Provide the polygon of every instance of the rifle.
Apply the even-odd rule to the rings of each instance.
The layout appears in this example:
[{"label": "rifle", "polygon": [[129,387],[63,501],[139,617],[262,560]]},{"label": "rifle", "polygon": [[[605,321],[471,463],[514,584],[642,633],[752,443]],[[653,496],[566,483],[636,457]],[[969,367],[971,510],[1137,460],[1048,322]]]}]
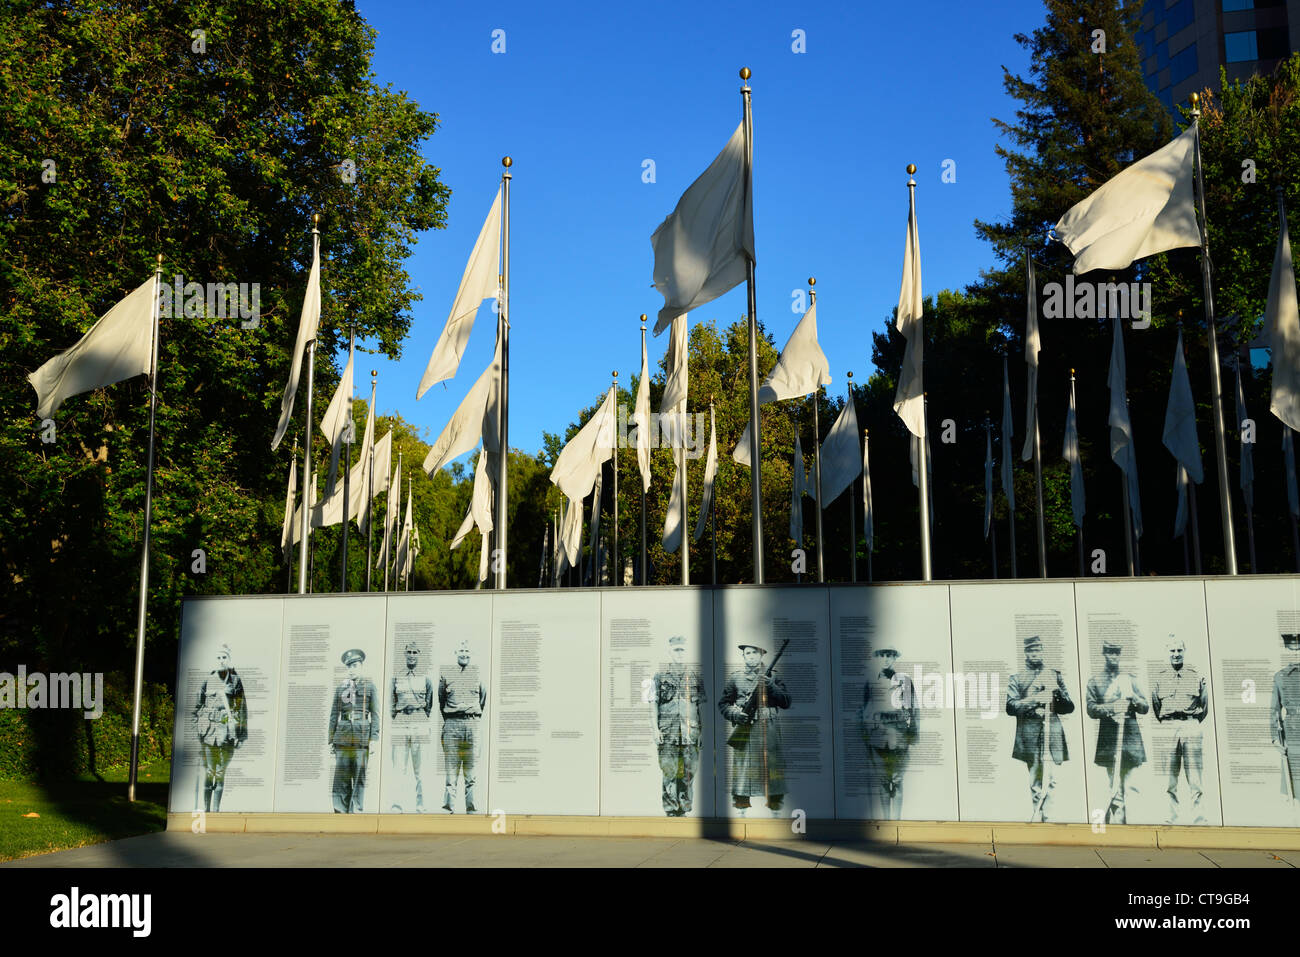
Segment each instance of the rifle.
[{"label": "rifle", "polygon": [[[756,685],[741,709],[749,720],[742,724],[737,724],[727,742],[732,748],[741,749],[747,747],[750,730],[753,725],[759,703],[760,693],[760,685]],[[764,686],[791,640],[786,638],[761,678]]]}]

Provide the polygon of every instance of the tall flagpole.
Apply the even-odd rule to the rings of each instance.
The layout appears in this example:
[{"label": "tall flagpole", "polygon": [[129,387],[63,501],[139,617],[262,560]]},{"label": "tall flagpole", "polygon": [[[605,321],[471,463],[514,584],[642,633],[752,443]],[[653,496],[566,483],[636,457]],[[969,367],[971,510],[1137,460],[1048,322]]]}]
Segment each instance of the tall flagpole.
[{"label": "tall flagpole", "polygon": [[[1082,526],[1078,525],[1076,529],[1076,539],[1078,555],[1079,577],[1084,578],[1086,573],[1085,553]],[[1071,392],[1071,409],[1077,409],[1075,394],[1075,369],[1071,368],[1070,386]],[[1080,461],[1079,466],[1082,475],[1082,467]],[[1076,439],[1077,437],[1077,418],[1076,420]]]},{"label": "tall flagpole", "polygon": [[[1006,460],[1006,468],[1010,490],[1004,489],[1004,494],[1007,498],[1009,510],[1009,538],[1011,578],[1018,578],[1015,529],[1015,509],[1013,500],[1014,492],[1014,459],[1011,451],[1010,434],[1003,437],[1003,449]],[[1004,383],[1009,383],[1009,377],[1006,351],[1002,355],[1004,370]]]},{"label": "tall flagpole", "polygon": [[[287,563],[286,576],[286,594],[291,593],[293,568],[292,527],[292,515],[290,521],[289,540],[286,544],[285,550]],[[291,453],[291,462],[296,460],[298,445],[297,438],[295,437],[293,449]]]},{"label": "tall flagpole", "polygon": [[[824,563],[823,532],[821,466],[820,462],[821,452],[821,441],[819,425],[819,412],[820,382],[815,387],[813,395],[814,429],[814,482],[817,506],[816,513],[817,560],[818,582],[824,583]],[[815,276],[808,279],[811,305],[816,306]],[[802,501],[798,506],[802,512]]]},{"label": "tall flagpole", "polygon": [[[1041,450],[1037,396],[1038,386],[1037,373],[1038,367],[1035,363],[1033,388],[1035,389],[1033,422],[1028,425],[1033,429],[1034,448],[1033,453],[1036,488],[1037,522],[1037,536],[1039,571],[1041,578],[1047,578],[1045,518],[1041,458]],[[1036,290],[1029,286],[1027,293],[1036,312]],[[1027,280],[1029,275],[1029,246],[1025,246]]]},{"label": "tall flagpole", "polygon": [[[613,453],[613,500],[611,556],[611,585],[616,586],[621,584],[621,564],[619,560],[618,529],[618,491],[619,451],[617,440],[615,443]],[[614,399],[612,406],[617,404],[617,382],[618,372],[614,369],[611,389]]]},{"label": "tall flagpole", "polygon": [[[646,494],[644,482],[639,480],[638,485],[640,492],[640,574],[639,584],[643,586],[647,584],[647,549]],[[641,324],[640,328],[642,351],[644,356],[646,347],[646,314],[640,314]],[[643,422],[638,425],[638,441],[648,441],[648,434],[643,437],[639,434],[642,429],[649,429],[649,422]]]},{"label": "tall flagpole", "polygon": [[[717,559],[716,536],[716,502],[717,498],[716,485],[716,472],[714,488],[710,497],[710,523],[712,584],[717,586]],[[714,422],[714,396],[710,395],[710,422],[712,431]]]},{"label": "tall flagpole", "polygon": [[686,414],[686,402],[679,403],[680,415],[677,435],[679,442],[677,453],[683,491],[680,508],[681,585],[690,585],[689,572],[689,547],[688,510],[689,488],[685,442]]},{"label": "tall flagpole", "polygon": [[[986,509],[989,515],[988,527],[991,551],[992,575],[994,579],[998,578],[996,531],[996,524],[992,516],[992,504],[986,500]],[[987,448],[991,450],[991,420],[986,409],[985,427]],[[988,494],[985,499],[992,499],[992,485],[990,477]]]},{"label": "tall flagpole", "polygon": [[[851,482],[849,488],[850,514],[850,551],[851,581],[857,583],[857,572],[856,549],[857,540],[856,507],[853,483]],[[850,370],[847,374],[847,402],[854,403],[853,374]]]},{"label": "tall flagpole", "polygon": [[[307,594],[309,570],[310,502],[310,490],[314,488],[311,470],[312,426],[312,401],[314,386],[314,360],[316,341],[314,337],[307,345],[307,389],[305,413],[306,423],[303,456],[303,505],[300,531],[299,578],[298,594]],[[313,216],[313,262],[319,255],[319,224],[320,214],[316,212]]]},{"label": "tall flagpole", "polygon": [[[869,430],[864,427],[863,432],[864,464],[864,497],[869,481]],[[867,556],[867,567],[868,583],[873,583],[873,570],[874,528],[868,545]],[[864,513],[864,531],[866,517]],[[864,509],[866,504],[864,500]]]},{"label": "tall flagpole", "polygon": [[1196,129],[1195,144],[1196,180],[1201,220],[1201,260],[1211,379],[1211,396],[1216,446],[1220,501],[1227,574],[1238,575],[1234,529],[1232,521],[1226,446],[1222,407],[1222,389],[1211,283],[1208,238],[1208,220],[1205,205],[1199,132],[1199,96],[1194,92],[1191,96],[1192,114]]},{"label": "tall flagpole", "polygon": [[[752,425],[750,437],[752,533],[752,547],[755,584],[764,584],[764,578],[761,502],[761,427],[758,398],[756,291],[755,268],[754,260],[747,257],[748,323],[750,407],[750,421]],[[743,123],[745,146],[745,192],[748,202],[752,204],[752,178],[753,150],[751,88],[747,84],[752,72],[746,67],[739,72],[744,84],[741,89],[743,110]]]},{"label": "tall flagpole", "polygon": [[[931,545],[929,513],[930,508],[929,504],[930,492],[929,488],[926,450],[927,446],[924,437],[919,437],[920,453],[918,457],[921,464],[919,469],[918,484],[920,511],[922,570],[923,581],[932,581],[931,562]],[[909,197],[909,214],[911,223],[915,222],[915,163],[907,166]],[[923,432],[928,436],[928,412],[923,401]]]},{"label": "tall flagpole", "polygon": [[158,254],[152,296],[152,332],[150,378],[150,405],[146,492],[138,612],[137,638],[133,693],[131,746],[128,789],[128,800],[134,803],[139,767],[139,738],[149,575],[151,510],[152,500],[157,394],[157,378],[159,331],[159,313],[158,292],[160,284],[162,255]]},{"label": "tall flagpole", "polygon": [[[372,437],[369,465],[369,481],[367,499],[367,540],[366,585],[366,591],[371,592],[371,572],[373,561],[373,516],[374,478],[374,449],[375,443]],[[373,410],[375,401],[377,381],[377,370],[372,370],[372,387],[369,410]]]},{"label": "tall flagpole", "polygon": [[499,314],[499,332],[502,348],[499,418],[500,456],[497,489],[497,517],[494,530],[496,553],[491,556],[497,568],[495,588],[503,589],[507,588],[507,488],[509,375],[509,272],[510,238],[509,227],[510,191],[512,158],[506,155],[501,161],[506,170],[503,174],[501,295]]},{"label": "tall flagpole", "polygon": [[[1202,575],[1201,551],[1197,502],[1195,490],[1196,483],[1191,480],[1189,475],[1187,485],[1188,497],[1189,519],[1191,530],[1191,541],[1195,575]],[[1181,309],[1179,312],[1178,329],[1181,336],[1182,330]],[[1183,359],[1185,364],[1186,359],[1184,351]]]},{"label": "tall flagpole", "polygon": [[[355,429],[355,423],[352,411],[353,394],[346,397],[348,416],[348,426],[345,432],[346,456],[344,472],[343,513],[341,547],[342,554],[341,585],[340,591],[346,593],[348,589],[347,571],[348,557],[348,536],[350,521],[350,484],[352,440]],[[350,353],[354,347],[356,333],[350,328]]]}]

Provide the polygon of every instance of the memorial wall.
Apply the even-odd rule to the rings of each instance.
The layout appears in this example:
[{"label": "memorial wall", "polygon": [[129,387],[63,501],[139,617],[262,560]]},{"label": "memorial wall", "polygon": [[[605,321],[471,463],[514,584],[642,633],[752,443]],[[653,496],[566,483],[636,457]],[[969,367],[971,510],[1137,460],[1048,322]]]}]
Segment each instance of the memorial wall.
[{"label": "memorial wall", "polygon": [[959,821],[1300,826],[1300,577],[689,588],[190,598],[182,604],[170,811],[596,815]]}]

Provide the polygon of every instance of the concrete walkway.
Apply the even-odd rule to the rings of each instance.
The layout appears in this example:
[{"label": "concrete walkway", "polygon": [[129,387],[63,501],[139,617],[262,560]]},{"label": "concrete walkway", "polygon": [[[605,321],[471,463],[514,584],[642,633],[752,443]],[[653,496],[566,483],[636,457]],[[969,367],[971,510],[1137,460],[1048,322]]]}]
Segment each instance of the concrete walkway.
[{"label": "concrete walkway", "polygon": [[909,867],[1229,868],[1300,868],[1300,851],[1217,849],[1048,846],[939,843],[885,844],[868,842],[754,841],[700,839],[486,835],[198,834],[174,830],[8,862],[2,867],[237,867],[308,868],[347,865],[365,867],[617,867],[853,867],[864,868]]}]

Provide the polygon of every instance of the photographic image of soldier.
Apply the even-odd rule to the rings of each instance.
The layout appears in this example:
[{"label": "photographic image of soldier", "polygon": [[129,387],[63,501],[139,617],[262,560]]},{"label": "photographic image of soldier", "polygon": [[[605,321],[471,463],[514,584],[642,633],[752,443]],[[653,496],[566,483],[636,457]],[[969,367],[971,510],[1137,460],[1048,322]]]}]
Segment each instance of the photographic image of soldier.
[{"label": "photographic image of soldier", "polygon": [[861,717],[862,734],[866,748],[868,774],[875,803],[872,817],[885,820],[897,820],[901,818],[903,802],[903,786],[910,748],[917,740],[919,733],[919,710],[914,683],[909,676],[895,669],[901,654],[895,647],[877,647],[873,652],[873,660],[878,667],[874,675],[864,684]]},{"label": "photographic image of soldier", "polygon": [[341,659],[347,670],[347,676],[335,691],[329,717],[327,736],[335,761],[332,789],[332,804],[334,813],[359,813],[363,811],[367,769],[371,745],[379,736],[381,703],[375,683],[363,674],[361,668],[366,659],[365,653],[359,649],[350,649],[342,654]]},{"label": "photographic image of soldier", "polygon": [[456,664],[442,666],[438,688],[438,701],[443,722],[441,744],[444,758],[445,786],[443,809],[455,814],[455,799],[458,781],[464,779],[464,813],[475,813],[476,756],[480,724],[486,703],[487,691],[480,678],[478,666],[471,663],[471,650],[467,640],[461,640],[456,652]]},{"label": "photographic image of soldier", "polygon": [[730,771],[728,780],[734,807],[742,818],[747,815],[754,798],[762,799],[774,818],[781,811],[786,791],[786,775],[779,712],[791,707],[791,697],[773,664],[765,666],[764,660],[770,651],[766,645],[753,641],[738,645],[744,657],[744,666],[728,676],[719,700],[719,710],[734,728],[727,739]]},{"label": "photographic image of soldier", "polygon": [[1281,754],[1281,791],[1295,827],[1300,825],[1300,801],[1296,798],[1300,789],[1300,633],[1285,633],[1280,636],[1283,644],[1282,668],[1274,675],[1270,705],[1270,728],[1272,744]]},{"label": "photographic image of soldier", "polygon": [[[413,805],[409,803],[405,807],[413,806],[417,813],[424,812],[423,787],[423,762],[424,750],[430,739],[432,710],[434,703],[434,689],[431,681],[421,668],[421,648],[412,640],[404,645],[404,669],[393,677],[390,690],[390,713],[391,771],[402,778],[405,784],[413,784]],[[405,806],[400,803],[392,803],[392,811],[401,813]],[[386,782],[385,790],[391,785]]]},{"label": "photographic image of soldier", "polygon": [[[226,771],[236,751],[248,738],[248,710],[243,682],[232,664],[232,653],[229,644],[221,644],[215,657],[215,667],[204,680],[199,690],[191,717],[198,740],[202,769],[195,786],[202,785],[202,811],[219,812],[224,792]],[[195,805],[198,810],[199,799],[196,793]]]},{"label": "photographic image of soldier", "polygon": [[1031,810],[1028,819],[1046,822],[1052,819],[1054,791],[1057,783],[1056,768],[1068,760],[1068,747],[1060,716],[1072,713],[1075,707],[1060,671],[1044,666],[1042,637],[1032,636],[1024,638],[1025,670],[1010,676],[1005,711],[1017,720],[1012,757],[1027,764],[1030,788]]},{"label": "photographic image of soldier", "polygon": [[1147,698],[1142,694],[1138,680],[1132,672],[1121,670],[1120,664],[1123,648],[1119,642],[1108,640],[1102,643],[1103,671],[1089,679],[1086,688],[1086,711],[1089,717],[1098,721],[1094,764],[1106,768],[1109,788],[1103,823],[1127,824],[1128,795],[1139,789],[1130,780],[1132,771],[1146,762],[1147,758],[1137,714],[1148,714],[1150,706]]},{"label": "photographic image of soldier", "polygon": [[[1206,819],[1202,811],[1204,754],[1201,724],[1208,713],[1208,697],[1205,678],[1185,661],[1185,641],[1170,633],[1167,643],[1169,664],[1156,670],[1151,683],[1151,709],[1158,723],[1159,737],[1156,742],[1158,767],[1166,776],[1168,799],[1168,823],[1205,824]],[[1185,777],[1190,798],[1185,811],[1179,796],[1180,780]]]},{"label": "photographic image of soldier", "polygon": [[701,707],[707,700],[697,663],[687,663],[686,637],[676,634],[668,640],[671,659],[653,676],[650,702],[653,732],[662,778],[662,803],[665,814],[670,817],[690,815],[693,805],[695,779],[700,763],[702,731]]}]

